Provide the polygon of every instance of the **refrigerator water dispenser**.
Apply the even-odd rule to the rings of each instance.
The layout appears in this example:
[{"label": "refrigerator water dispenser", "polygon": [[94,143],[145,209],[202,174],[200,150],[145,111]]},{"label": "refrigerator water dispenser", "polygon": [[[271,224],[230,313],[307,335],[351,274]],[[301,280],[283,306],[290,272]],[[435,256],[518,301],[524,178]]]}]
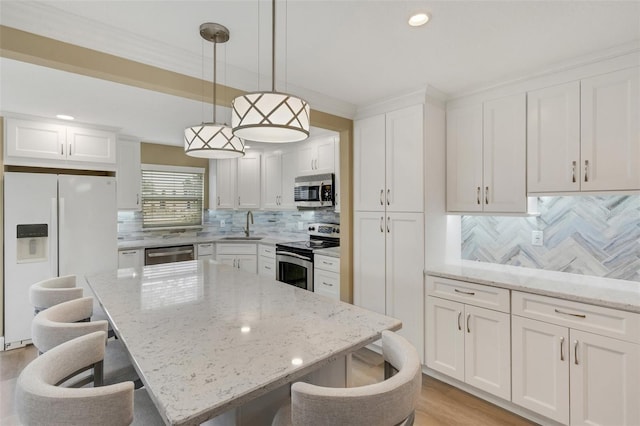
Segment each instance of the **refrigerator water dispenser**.
[{"label": "refrigerator water dispenser", "polygon": [[48,224],[19,224],[17,227],[17,263],[43,262],[48,260]]}]

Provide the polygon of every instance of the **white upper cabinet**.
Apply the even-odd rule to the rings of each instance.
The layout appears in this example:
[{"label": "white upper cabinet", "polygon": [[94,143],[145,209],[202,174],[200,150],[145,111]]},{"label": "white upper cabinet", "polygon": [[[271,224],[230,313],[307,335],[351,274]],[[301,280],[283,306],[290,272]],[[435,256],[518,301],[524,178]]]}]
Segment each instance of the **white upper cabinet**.
[{"label": "white upper cabinet", "polygon": [[576,81],[565,84],[528,92],[527,98],[527,191],[532,193],[541,192],[579,191],[580,187],[580,83]]},{"label": "white upper cabinet", "polygon": [[526,113],[525,93],[485,102],[481,105],[474,105],[448,109],[447,114],[447,210],[453,212],[525,213],[527,208],[526,187]]},{"label": "white upper cabinet", "polygon": [[298,151],[298,157],[299,167],[298,171],[300,175],[310,175],[326,173],[333,173],[335,168],[334,147],[335,140],[332,136],[309,140],[300,144]]},{"label": "white upper cabinet", "polygon": [[581,190],[586,191],[613,190],[627,190],[640,189],[640,68],[633,68],[581,80],[581,163],[582,169]]},{"label": "white upper cabinet", "polygon": [[220,209],[233,209],[235,206],[236,183],[237,163],[237,159],[225,159],[221,160],[216,160],[216,193],[215,208]]},{"label": "white upper cabinet", "polygon": [[629,190],[640,190],[640,68],[631,68],[534,91],[528,92],[528,119],[527,123],[528,143],[528,193]]},{"label": "white upper cabinet", "polygon": [[420,212],[424,210],[424,158],[423,105],[416,105],[385,114],[356,121],[354,125],[354,210],[365,211]]},{"label": "white upper cabinet", "polygon": [[117,184],[117,204],[119,210],[141,210],[141,199],[140,195],[141,183],[141,162],[140,141],[119,140],[117,146],[117,170],[116,174]]},{"label": "white upper cabinet", "polygon": [[260,208],[260,202],[261,190],[260,181],[261,159],[259,154],[246,154],[245,156],[238,159],[237,168],[237,207],[241,209],[256,209]]},{"label": "white upper cabinet", "polygon": [[112,132],[89,128],[73,127],[55,123],[9,118],[6,121],[5,154],[4,164],[13,165],[43,167],[58,167],[82,169],[116,170],[116,135]]},{"label": "white upper cabinet", "polygon": [[294,188],[295,178],[298,172],[297,161],[298,155],[295,149],[286,149],[263,153],[263,161],[262,200],[264,209],[275,210],[290,210],[295,209],[294,200]]}]

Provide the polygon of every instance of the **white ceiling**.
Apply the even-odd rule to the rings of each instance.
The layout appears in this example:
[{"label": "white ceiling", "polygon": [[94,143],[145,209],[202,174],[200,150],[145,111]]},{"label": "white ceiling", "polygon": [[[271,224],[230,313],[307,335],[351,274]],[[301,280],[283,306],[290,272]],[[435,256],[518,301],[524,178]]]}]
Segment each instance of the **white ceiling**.
[{"label": "white ceiling", "polygon": [[[278,0],[277,88],[307,98],[313,108],[352,118],[357,107],[431,86],[451,98],[538,71],[593,53],[640,40],[640,1],[460,1]],[[270,0],[150,1],[54,1],[40,2],[1,0],[0,5],[0,24],[9,26],[200,78],[211,79],[211,43],[203,42],[198,33],[199,24],[209,21],[221,23],[230,29],[231,39],[219,49],[218,82],[245,90],[270,89]],[[86,122],[112,126],[134,136],[165,143],[181,139],[182,128],[211,115],[201,103],[4,59],[0,60],[0,110],[42,115],[66,111]],[[405,23],[411,11],[426,10],[433,16],[429,24],[420,28],[411,28]]]}]

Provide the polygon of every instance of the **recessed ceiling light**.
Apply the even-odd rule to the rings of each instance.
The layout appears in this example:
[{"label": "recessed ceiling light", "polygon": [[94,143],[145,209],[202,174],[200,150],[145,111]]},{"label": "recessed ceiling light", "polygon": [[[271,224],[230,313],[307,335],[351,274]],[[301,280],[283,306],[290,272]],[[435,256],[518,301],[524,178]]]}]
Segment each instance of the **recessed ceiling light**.
[{"label": "recessed ceiling light", "polygon": [[66,120],[74,120],[74,117],[69,115],[59,114],[55,116],[59,119]]},{"label": "recessed ceiling light", "polygon": [[416,13],[409,18],[408,23],[411,26],[416,27],[421,26],[425,24],[429,21],[430,17],[429,14],[425,13]]}]

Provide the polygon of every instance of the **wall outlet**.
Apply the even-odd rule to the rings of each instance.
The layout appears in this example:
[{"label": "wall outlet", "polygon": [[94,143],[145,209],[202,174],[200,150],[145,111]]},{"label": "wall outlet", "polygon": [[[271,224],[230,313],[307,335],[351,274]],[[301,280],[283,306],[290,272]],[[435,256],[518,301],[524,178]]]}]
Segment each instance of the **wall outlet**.
[{"label": "wall outlet", "polygon": [[298,226],[298,230],[303,230],[304,228],[304,222],[300,221],[299,220],[297,224]]},{"label": "wall outlet", "polygon": [[225,227],[226,225],[226,223],[224,219],[223,219],[221,220],[220,221],[220,227]]},{"label": "wall outlet", "polygon": [[543,244],[543,231],[532,231],[531,244],[535,246],[542,246]]}]

